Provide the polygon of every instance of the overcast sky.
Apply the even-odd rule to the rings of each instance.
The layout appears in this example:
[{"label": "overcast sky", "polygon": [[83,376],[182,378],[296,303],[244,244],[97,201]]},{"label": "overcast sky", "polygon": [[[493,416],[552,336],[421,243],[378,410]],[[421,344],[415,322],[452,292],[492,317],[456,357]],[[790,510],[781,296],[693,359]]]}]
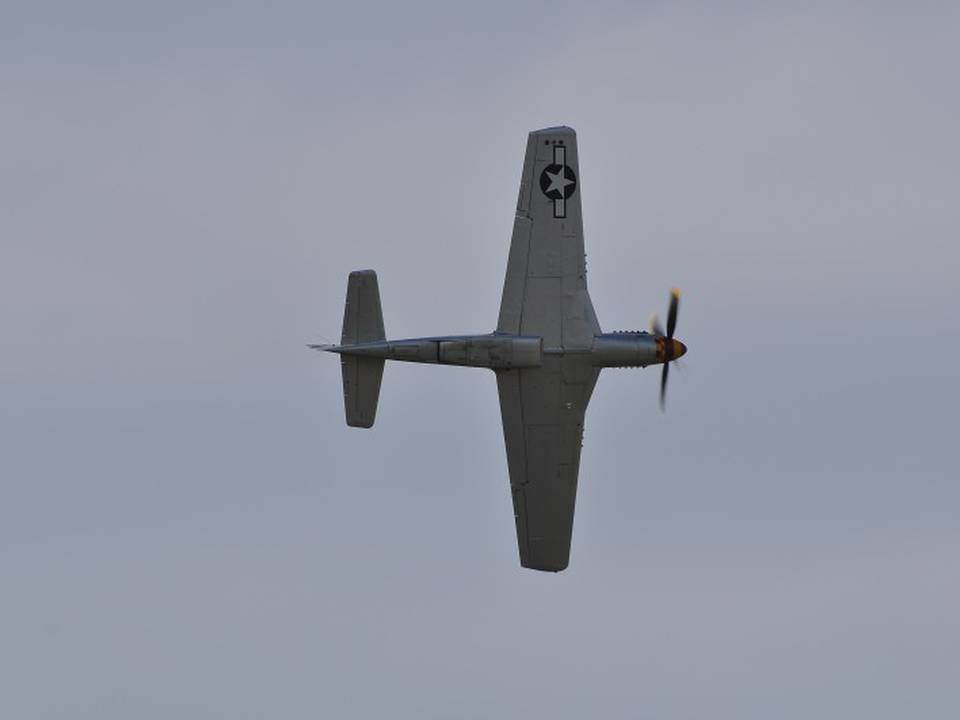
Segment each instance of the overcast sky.
[{"label": "overcast sky", "polygon": [[[677,3],[22,3],[3,7],[0,42],[0,717],[31,719],[304,718],[956,718],[960,712],[960,487],[957,482],[960,223],[960,12],[951,4],[733,3],[722,9]],[[348,271],[377,269],[389,337],[491,331],[495,324],[527,131],[558,123],[578,130],[590,291],[604,330],[644,328],[651,311],[665,312],[670,286],[684,289],[677,334],[688,346],[687,373],[672,373],[668,414],[657,410],[658,369],[603,372],[588,412],[570,569],[556,576],[519,568],[494,375],[487,370],[388,364],[374,430],[344,426],[339,363],[303,345],[339,337]]]}]

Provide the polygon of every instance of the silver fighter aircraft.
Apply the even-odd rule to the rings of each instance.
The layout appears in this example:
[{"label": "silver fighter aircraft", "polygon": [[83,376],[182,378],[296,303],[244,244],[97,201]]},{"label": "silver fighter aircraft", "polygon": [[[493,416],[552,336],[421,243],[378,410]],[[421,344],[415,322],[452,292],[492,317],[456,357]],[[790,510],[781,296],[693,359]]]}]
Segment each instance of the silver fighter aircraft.
[{"label": "silver fighter aircraft", "polygon": [[663,363],[660,400],[663,404],[670,362],[685,354],[686,346],[674,337],[679,295],[672,291],[665,332],[653,318],[650,331],[602,332],[587,289],[576,135],[570,127],[552,127],[529,133],[497,328],[493,333],[390,340],[385,338],[377,278],[373,270],[354,271],[349,276],[341,344],[309,347],[340,354],[347,425],[368,428],[373,426],[385,360],[393,360],[487,368],[496,373],[521,566],[555,573],[568,566],[585,411],[602,367],[640,367]]}]

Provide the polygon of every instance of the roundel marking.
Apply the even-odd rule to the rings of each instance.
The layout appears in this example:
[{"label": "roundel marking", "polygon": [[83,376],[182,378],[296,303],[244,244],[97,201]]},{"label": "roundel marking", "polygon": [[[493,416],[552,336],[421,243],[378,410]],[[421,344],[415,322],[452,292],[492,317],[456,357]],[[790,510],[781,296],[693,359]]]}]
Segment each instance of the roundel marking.
[{"label": "roundel marking", "polygon": [[573,171],[569,166],[554,163],[546,167],[542,172],[539,179],[540,189],[549,200],[564,200],[570,198],[576,190],[577,180]]}]

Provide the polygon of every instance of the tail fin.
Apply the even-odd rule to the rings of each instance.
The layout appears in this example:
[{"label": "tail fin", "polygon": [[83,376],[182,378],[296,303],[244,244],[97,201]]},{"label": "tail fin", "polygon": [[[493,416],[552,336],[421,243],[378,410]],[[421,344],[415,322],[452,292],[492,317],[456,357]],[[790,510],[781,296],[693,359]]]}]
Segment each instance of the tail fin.
[{"label": "tail fin", "polygon": [[[341,345],[351,345],[385,340],[385,334],[376,272],[372,270],[352,271],[349,276],[342,334]],[[384,365],[384,359],[341,354],[346,421],[349,426],[369,428],[373,426],[375,418]]]}]

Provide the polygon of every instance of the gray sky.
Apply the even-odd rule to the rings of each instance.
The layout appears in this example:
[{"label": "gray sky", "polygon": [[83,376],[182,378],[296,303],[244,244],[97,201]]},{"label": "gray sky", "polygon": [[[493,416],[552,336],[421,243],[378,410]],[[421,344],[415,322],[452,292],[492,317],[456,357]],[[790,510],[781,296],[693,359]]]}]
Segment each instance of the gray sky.
[{"label": "gray sky", "polygon": [[[960,712],[960,580],[957,461],[960,180],[960,14],[947,3],[886,10],[879,5],[738,3],[723,10],[675,4],[303,3],[22,4],[2,10],[0,51],[0,716],[20,719],[239,718],[955,718]],[[668,416],[657,411],[657,370],[604,372],[588,413],[571,568],[558,576],[519,568],[495,384],[489,371],[394,364],[387,367],[376,428],[364,432],[344,426],[338,362],[305,350],[304,342],[338,337],[347,272],[378,269],[388,336],[490,331],[495,323],[527,130],[556,123],[578,129],[590,289],[604,329],[641,328],[677,284],[684,290],[678,333],[690,348],[687,374],[673,374]]]}]

